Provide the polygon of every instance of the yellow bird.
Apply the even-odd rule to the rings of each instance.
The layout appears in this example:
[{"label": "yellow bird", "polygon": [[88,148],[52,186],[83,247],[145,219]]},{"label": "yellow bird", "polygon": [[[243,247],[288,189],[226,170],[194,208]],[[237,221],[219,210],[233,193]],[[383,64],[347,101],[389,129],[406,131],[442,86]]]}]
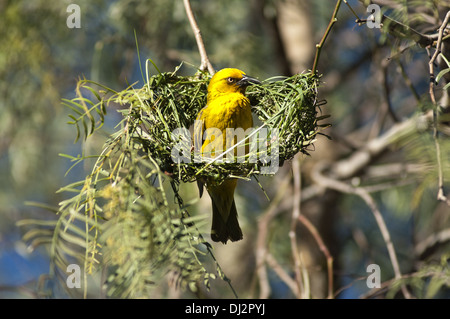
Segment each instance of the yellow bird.
[{"label": "yellow bird", "polygon": [[[197,114],[197,122],[201,124],[194,127],[194,137],[196,145],[202,145],[201,149],[203,157],[214,158],[219,155],[238,142],[235,136],[228,136],[227,142],[227,128],[232,129],[242,128],[244,131],[253,126],[250,101],[244,94],[247,86],[253,83],[260,83],[259,81],[246,75],[243,71],[232,68],[227,68],[219,71],[213,76],[208,86],[207,105]],[[212,240],[226,244],[227,240],[236,241],[243,239],[243,235],[238,222],[236,207],[234,199],[234,192],[238,179],[227,179],[219,185],[209,177],[206,181],[206,187],[212,201],[212,209],[213,213],[212,220],[211,236]],[[201,198],[203,190],[204,181],[199,180],[198,184]],[[237,154],[235,149],[233,154]]]}]

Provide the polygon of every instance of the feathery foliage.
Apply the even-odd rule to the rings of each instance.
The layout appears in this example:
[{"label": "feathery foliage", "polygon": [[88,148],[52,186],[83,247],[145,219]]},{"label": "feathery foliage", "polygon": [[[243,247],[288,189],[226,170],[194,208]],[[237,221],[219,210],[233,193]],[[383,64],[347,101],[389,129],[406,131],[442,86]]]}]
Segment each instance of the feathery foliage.
[{"label": "feathery foliage", "polygon": [[[60,192],[72,192],[74,196],[62,202],[57,210],[60,215],[51,238],[53,260],[56,268],[65,269],[72,259],[83,264],[86,274],[93,274],[100,264],[107,267],[106,294],[115,297],[144,297],[149,295],[156,282],[168,272],[175,273],[178,285],[197,291],[199,281],[209,287],[211,278],[216,278],[215,274],[206,270],[203,256],[209,254],[215,260],[210,248],[197,228],[204,220],[198,217],[190,217],[177,190],[181,182],[193,182],[200,176],[213,176],[219,181],[229,176],[247,178],[260,173],[259,165],[265,164],[263,159],[258,162],[226,163],[183,161],[174,162],[173,153],[180,140],[174,137],[174,131],[181,128],[188,128],[193,124],[198,112],[206,103],[206,92],[209,77],[201,72],[193,77],[177,76],[178,67],[174,72],[158,73],[152,76],[148,74],[148,59],[147,66],[146,83],[140,88],[135,88],[133,84],[121,92],[117,92],[102,85],[85,79],[79,81],[76,91],[78,96],[71,100],[62,100],[73,112],[70,123],[77,128],[76,140],[82,137],[88,138],[103,125],[107,109],[112,104],[117,105],[123,118],[117,129],[105,143],[90,172],[85,179],[62,188]],[[271,152],[283,161],[291,158],[299,151],[306,152],[307,147],[312,144],[319,128],[316,108],[318,78],[309,74],[301,74],[275,81],[269,80],[249,88],[248,95],[255,105],[253,111],[262,123],[260,128],[278,129],[278,136],[263,136],[265,142],[279,143],[279,150]],[[163,186],[163,180],[169,177],[179,208],[171,208]],[[190,138],[184,134],[186,147],[190,156],[192,151]],[[216,261],[216,270],[220,277],[227,281],[226,277]],[[65,155],[77,164],[88,158],[72,157]]]}]

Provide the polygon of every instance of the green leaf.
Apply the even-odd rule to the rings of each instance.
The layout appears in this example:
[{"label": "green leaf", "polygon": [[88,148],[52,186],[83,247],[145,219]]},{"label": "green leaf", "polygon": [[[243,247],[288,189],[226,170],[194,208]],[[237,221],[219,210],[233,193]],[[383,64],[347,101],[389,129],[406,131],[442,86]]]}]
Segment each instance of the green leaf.
[{"label": "green leaf", "polygon": [[438,275],[436,275],[432,277],[429,283],[427,288],[428,288],[425,295],[425,298],[430,299],[434,297],[439,291],[444,284],[445,284],[448,279],[448,278],[443,277],[443,278]]},{"label": "green leaf", "polygon": [[102,100],[100,96],[97,92],[97,91],[92,88],[91,87],[87,85],[85,85],[81,86],[85,89],[89,90],[100,102]]},{"label": "green leaf", "polygon": [[450,63],[447,58],[446,58],[444,54],[440,53],[439,55],[446,63],[449,68],[450,68]]},{"label": "green leaf", "polygon": [[450,82],[446,84],[443,88],[443,90],[447,90],[450,86]]},{"label": "green leaf", "polygon": [[435,82],[438,83],[443,76],[447,73],[450,72],[450,67],[445,69],[444,69],[440,71],[436,77],[436,78]]}]

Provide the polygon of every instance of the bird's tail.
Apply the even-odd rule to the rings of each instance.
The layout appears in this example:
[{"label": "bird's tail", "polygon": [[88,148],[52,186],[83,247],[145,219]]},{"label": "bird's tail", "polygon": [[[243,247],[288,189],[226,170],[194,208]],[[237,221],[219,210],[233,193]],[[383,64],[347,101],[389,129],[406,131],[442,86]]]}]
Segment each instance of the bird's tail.
[{"label": "bird's tail", "polygon": [[228,240],[235,241],[242,240],[243,236],[237,217],[237,212],[235,203],[233,198],[233,200],[228,218],[226,221],[224,221],[220,212],[213,199],[212,201],[213,211],[212,221],[211,236],[212,240],[216,242],[221,242],[225,244]]}]

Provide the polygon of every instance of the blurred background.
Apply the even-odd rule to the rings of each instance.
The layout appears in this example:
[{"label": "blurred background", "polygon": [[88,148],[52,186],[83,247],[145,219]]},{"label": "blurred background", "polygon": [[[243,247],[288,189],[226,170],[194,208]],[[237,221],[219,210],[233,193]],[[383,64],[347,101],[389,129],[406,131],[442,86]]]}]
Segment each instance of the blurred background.
[{"label": "blurred background", "polygon": [[[355,22],[355,13],[362,19],[367,19],[366,2],[349,1],[354,13],[342,2],[335,24],[321,52],[317,71],[323,75],[318,97],[328,102],[319,112],[331,115],[327,121],[333,125],[324,131],[331,139],[320,136],[308,156],[302,155],[283,165],[274,177],[263,177],[260,181],[272,202],[268,201],[257,182],[240,183],[236,198],[245,240],[225,245],[214,243],[216,258],[241,298],[285,298],[302,297],[323,298],[330,295],[325,249],[333,261],[333,297],[340,298],[382,297],[403,297],[386,244],[372,210],[361,197],[320,183],[311,174],[320,162],[328,168],[345,167],[349,173],[331,177],[355,188],[364,187],[374,200],[390,235],[404,283],[414,297],[449,297],[450,276],[447,261],[450,256],[450,206],[437,198],[439,173],[432,129],[425,124],[423,128],[400,131],[398,138],[370,156],[366,164],[356,167],[348,159],[400,124],[431,109],[429,90],[429,54],[435,51],[419,46],[413,37],[393,35]],[[29,218],[46,220],[58,218],[51,211],[30,206],[26,202],[38,202],[56,206],[68,195],[57,192],[60,187],[83,178],[90,167],[78,166],[66,174],[72,163],[60,154],[95,153],[120,120],[120,115],[114,110],[108,111],[107,122],[99,136],[88,143],[75,142],[75,128],[67,124],[69,111],[61,104],[61,98],[74,98],[77,79],[85,77],[119,91],[142,79],[137,52],[135,34],[142,64],[150,57],[161,71],[171,71],[183,61],[198,67],[201,58],[181,0],[159,0],[75,1],[80,9],[80,28],[69,28],[66,21],[73,12],[66,10],[72,1],[0,0],[0,298],[38,298],[42,287],[42,275],[49,272],[49,246],[41,245],[32,249],[28,242],[22,240],[23,230],[16,226],[17,221]],[[192,0],[191,5],[202,33],[208,55],[215,69],[236,67],[259,79],[280,75],[290,75],[311,69],[316,48],[330,21],[336,1],[267,0],[229,1]],[[449,1],[404,2],[406,1],[379,1],[385,14],[424,33],[435,34],[450,6]],[[450,191],[448,126],[442,125],[439,138],[445,190]],[[163,277],[155,290],[153,298],[195,297],[191,292],[176,290]],[[373,290],[366,283],[370,263],[380,265],[382,288]],[[216,278],[208,294],[212,297],[234,297],[226,283]],[[322,241],[321,247],[304,223],[291,221],[294,207],[313,225]],[[205,195],[195,206],[196,214],[210,214],[210,199]],[[447,106],[444,77],[435,92],[445,112]],[[184,185],[183,190],[186,201],[198,197],[196,185]],[[182,67],[180,74],[192,75],[196,68]],[[437,64],[435,73],[450,66]],[[262,258],[257,254],[262,250],[266,255]]]}]

